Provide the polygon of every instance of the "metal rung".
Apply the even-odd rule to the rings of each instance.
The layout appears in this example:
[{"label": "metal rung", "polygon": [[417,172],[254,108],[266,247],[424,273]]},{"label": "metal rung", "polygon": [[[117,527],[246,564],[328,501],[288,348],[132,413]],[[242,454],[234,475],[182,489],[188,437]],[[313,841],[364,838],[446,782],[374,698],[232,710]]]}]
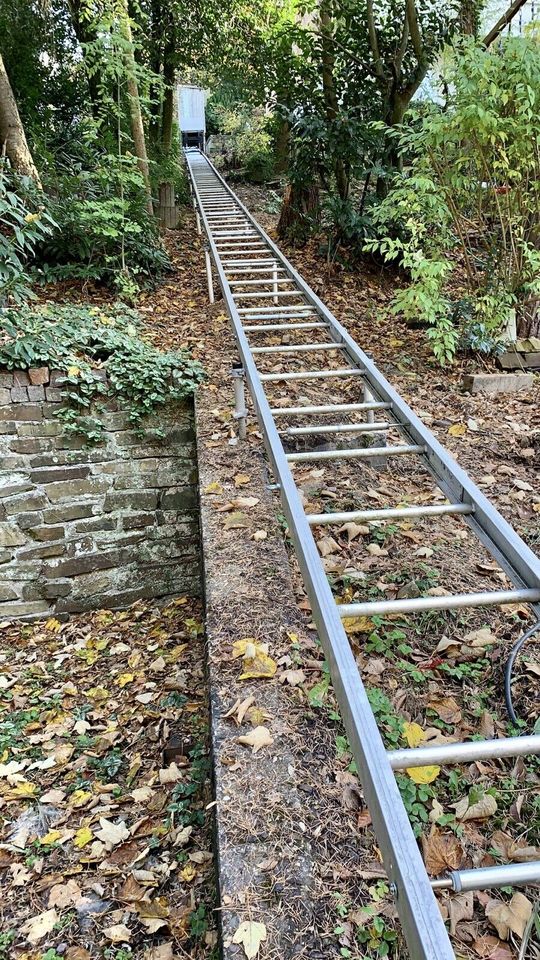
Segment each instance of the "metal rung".
[{"label": "metal rung", "polygon": [[312,435],[336,433],[347,433],[378,432],[390,430],[394,425],[384,421],[378,422],[347,423],[347,424],[342,423],[301,427],[290,427],[280,432],[289,436],[298,435]]},{"label": "metal rung", "polygon": [[310,371],[295,373],[283,373],[261,374],[259,379],[263,381],[300,380],[338,378],[352,376],[363,376],[364,370],[357,368],[343,368],[334,370]]},{"label": "metal rung", "polygon": [[[234,266],[238,266],[242,265],[245,271],[250,272],[251,266],[256,267],[262,266],[266,264],[271,264],[274,262],[268,259],[264,260],[231,260],[223,259],[223,265],[231,263],[230,264]],[[224,266],[225,272],[227,273],[236,271],[230,271],[229,268]]]},{"label": "metal rung", "polygon": [[[251,313],[245,318],[251,320],[275,320],[294,320],[298,319],[305,320],[313,317],[317,317],[317,314],[303,311],[299,313],[294,312],[290,313],[267,314]],[[292,325],[287,324],[283,324],[282,327],[290,329]],[[271,325],[265,325],[265,329],[270,329]],[[323,326],[327,325],[323,322],[321,322]],[[247,326],[242,329],[246,330]]]},{"label": "metal rung", "polygon": [[498,888],[508,886],[521,886],[540,883],[540,861],[524,862],[458,871],[452,871],[448,877],[430,881],[433,889],[450,889],[456,892],[463,892]]},{"label": "metal rung", "polygon": [[257,292],[251,292],[243,293],[239,291],[234,293],[234,299],[257,299],[277,297],[284,297],[288,296],[303,297],[302,293],[296,289],[288,291],[284,291],[267,292],[263,291]]},{"label": "metal rung", "polygon": [[253,347],[251,351],[254,354],[269,354],[288,353],[311,352],[335,350],[344,350],[343,345],[335,342],[329,343],[302,344],[290,345],[284,345],[265,347]]},{"label": "metal rung", "polygon": [[285,415],[321,414],[339,412],[368,411],[380,409],[391,409],[392,403],[374,401],[370,402],[343,404],[335,404],[316,406],[308,406],[271,408],[271,412],[274,416]]},{"label": "metal rung", "polygon": [[243,328],[245,332],[270,332],[288,330],[305,330],[328,327],[327,323],[323,321],[315,321],[312,322],[285,324],[245,325]]},{"label": "metal rung", "polygon": [[266,284],[287,283],[293,283],[294,281],[287,277],[279,277],[273,278],[271,274],[267,277],[258,279],[253,279],[233,280],[229,281],[229,286],[262,285]]},{"label": "metal rung", "polygon": [[423,766],[436,765],[441,766],[451,764],[470,763],[478,760],[501,759],[512,757],[540,755],[540,735],[535,735],[478,741],[450,743],[414,748],[388,751],[387,755],[392,769],[396,771]]},{"label": "metal rung", "polygon": [[424,447],[417,445],[399,445],[401,446],[375,447],[369,447],[354,449],[332,450],[328,450],[300,453],[287,454],[287,460],[291,462],[296,462],[320,460],[353,459],[424,453]]},{"label": "metal rung", "polygon": [[[260,269],[245,267],[240,269],[232,270],[227,269],[225,272],[228,274],[235,275],[243,273],[252,273],[261,274],[263,273],[268,275],[269,279],[273,279],[273,268],[271,263],[269,261],[269,266],[262,269]],[[276,269],[274,267],[276,273],[284,273],[286,272],[284,268],[280,267]]]},{"label": "metal rung", "polygon": [[385,601],[376,601],[338,605],[338,612],[342,618],[365,616],[414,613],[435,610],[450,610],[450,609],[501,605],[520,602],[535,603],[540,601],[540,589],[519,589],[513,590],[484,592],[415,598],[408,598]]},{"label": "metal rung", "polygon": [[[341,524],[352,521],[374,521],[392,519],[419,518],[425,517],[451,515],[455,514],[467,515],[473,513],[474,509],[471,505],[463,504],[449,504],[418,507],[411,507],[380,509],[375,509],[307,515],[307,519],[310,525]],[[372,428],[374,424],[367,425]]]},{"label": "metal rung", "polygon": [[238,308],[239,315],[245,315],[248,319],[254,314],[260,315],[264,317],[268,316],[268,319],[279,318],[285,314],[290,316],[306,314],[312,316],[318,316],[309,304],[291,304],[289,305],[266,307],[248,307]]}]

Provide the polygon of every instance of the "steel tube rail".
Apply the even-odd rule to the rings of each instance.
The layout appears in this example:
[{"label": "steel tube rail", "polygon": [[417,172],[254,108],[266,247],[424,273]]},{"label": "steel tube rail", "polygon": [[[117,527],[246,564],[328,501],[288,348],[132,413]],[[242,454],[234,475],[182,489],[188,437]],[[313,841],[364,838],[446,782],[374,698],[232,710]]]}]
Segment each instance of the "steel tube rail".
[{"label": "steel tube rail", "polygon": [[422,766],[467,763],[479,760],[498,759],[531,755],[540,755],[540,734],[519,737],[443,744],[414,748],[407,748],[388,751],[387,755],[393,770],[400,770]]},{"label": "steel tube rail", "polygon": [[[363,367],[365,377],[375,398],[392,404],[393,413],[411,443],[426,447],[423,462],[451,502],[473,503],[475,510],[465,520],[517,587],[540,588],[540,560],[525,543],[429,430],[382,374],[371,359],[358,345],[284,256],[276,245],[257,223],[243,204],[235,198],[251,224],[265,242],[268,249],[294,279],[300,291],[321,316],[329,322],[331,335],[346,346],[351,360]],[[217,170],[209,163],[211,170],[230,198],[235,196]],[[536,601],[532,604],[536,613],[540,617],[540,603]]]},{"label": "steel tube rail", "polygon": [[431,884],[433,889],[450,889],[456,892],[465,892],[475,890],[491,889],[506,886],[533,884],[540,883],[540,860],[531,862],[507,864],[497,866],[458,871],[452,871],[448,877],[435,880]]},{"label": "steel tube rail", "polygon": [[344,618],[363,616],[398,614],[404,615],[415,612],[422,612],[434,610],[446,610],[471,607],[499,605],[521,602],[536,604],[540,601],[540,589],[517,589],[515,590],[495,591],[401,599],[382,601],[363,602],[339,605],[340,615]]},{"label": "steel tube rail", "polygon": [[[371,509],[352,511],[334,512],[319,514],[309,514],[307,518],[309,523],[313,526],[361,521],[367,522],[394,519],[420,518],[449,515],[465,515],[471,513],[474,509],[471,505],[461,504],[448,504],[446,505],[431,505],[412,507],[402,507],[379,509]],[[371,430],[376,424],[370,424]]]},{"label": "steel tube rail", "polygon": [[[197,185],[197,168],[211,169],[227,191],[226,184],[200,152],[186,151],[186,158],[194,191],[213,256],[217,276],[231,321],[237,345],[275,479],[279,486],[283,508],[321,641],[329,666],[333,684],[342,715],[390,882],[395,884],[397,907],[411,956],[415,960],[454,960],[454,954],[402,800],[352,652],[293,479],[249,345],[220,257],[201,203]],[[280,252],[272,245],[277,260],[283,262]]]}]

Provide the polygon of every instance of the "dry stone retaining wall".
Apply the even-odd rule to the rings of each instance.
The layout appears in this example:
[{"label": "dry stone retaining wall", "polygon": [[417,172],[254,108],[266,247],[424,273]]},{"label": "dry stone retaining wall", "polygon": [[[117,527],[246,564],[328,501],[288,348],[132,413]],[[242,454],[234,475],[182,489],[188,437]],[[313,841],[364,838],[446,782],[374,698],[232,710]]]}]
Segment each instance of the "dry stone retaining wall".
[{"label": "dry stone retaining wall", "polygon": [[121,608],[140,598],[165,598],[185,593],[200,594],[199,530],[196,455],[192,402],[176,403],[162,409],[145,424],[144,434],[130,427],[127,412],[111,400],[100,418],[105,427],[103,441],[91,446],[67,431],[55,415],[61,403],[60,372],[44,368],[0,373],[0,618],[36,618],[104,607]]}]

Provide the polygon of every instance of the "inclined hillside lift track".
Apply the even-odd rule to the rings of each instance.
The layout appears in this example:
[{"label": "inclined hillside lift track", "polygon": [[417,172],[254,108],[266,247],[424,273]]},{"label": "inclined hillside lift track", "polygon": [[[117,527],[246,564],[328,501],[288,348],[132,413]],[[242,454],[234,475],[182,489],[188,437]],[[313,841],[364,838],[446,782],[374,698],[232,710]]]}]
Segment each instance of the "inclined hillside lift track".
[{"label": "inclined hillside lift track", "polygon": [[[215,270],[232,325],[241,360],[240,376],[247,380],[291,536],[345,726],[412,960],[451,960],[454,955],[433,889],[464,891],[540,882],[540,861],[450,872],[442,878],[429,879],[396,783],[394,771],[431,764],[448,764],[540,754],[540,734],[386,751],[342,623],[343,618],[527,602],[540,620],[540,561],[413,412],[267,236],[200,150],[185,150],[198,229],[206,233],[206,265],[209,294],[213,301],[212,274]],[[311,529],[322,524],[447,515],[460,515],[510,578],[515,589],[337,605],[332,594]],[[298,461],[324,461],[402,455],[417,455],[447,499],[449,504],[306,515],[288,463]],[[364,392],[360,402],[271,408],[265,392],[265,382],[358,377]],[[401,445],[285,453],[281,435],[383,432],[389,423],[404,437]],[[257,357],[324,352],[338,350],[344,362],[337,368],[258,372]],[[365,424],[317,423],[279,431],[274,418],[337,415],[354,411],[368,415]],[[260,346],[260,340],[267,332],[293,334],[295,330],[324,339],[295,345]],[[242,382],[237,377],[237,415],[243,425],[246,411],[241,408]],[[374,411],[382,411],[389,421],[373,423]]]}]

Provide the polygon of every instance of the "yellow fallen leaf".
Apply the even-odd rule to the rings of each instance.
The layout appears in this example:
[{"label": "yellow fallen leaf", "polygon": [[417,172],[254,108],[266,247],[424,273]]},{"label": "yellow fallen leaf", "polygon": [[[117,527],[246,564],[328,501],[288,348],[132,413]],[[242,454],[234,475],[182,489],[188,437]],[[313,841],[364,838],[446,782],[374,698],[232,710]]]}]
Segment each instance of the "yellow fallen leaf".
[{"label": "yellow fallen leaf", "polygon": [[438,776],[440,772],[440,766],[430,765],[431,766],[426,766],[411,768],[407,768],[406,771],[410,778],[417,784],[427,784],[433,782]]},{"label": "yellow fallen leaf", "polygon": [[81,849],[87,845],[88,843],[92,841],[93,837],[92,831],[87,826],[79,829],[76,833],[74,840],[74,844],[77,848]]},{"label": "yellow fallen leaf", "polygon": [[52,632],[57,633],[61,630],[62,624],[55,618],[51,618],[46,621],[45,626],[45,630]]},{"label": "yellow fallen leaf", "polygon": [[448,434],[454,437],[460,437],[466,434],[467,430],[467,426],[464,424],[452,424],[448,429]]},{"label": "yellow fallen leaf", "polygon": [[375,628],[375,625],[371,619],[365,616],[355,617],[343,618],[342,623],[347,634],[363,633],[368,634],[373,632]]},{"label": "yellow fallen leaf", "polygon": [[98,700],[106,700],[109,695],[107,689],[101,686],[91,688],[86,692],[86,696],[91,699]]},{"label": "yellow fallen leaf", "polygon": [[58,841],[62,836],[62,831],[58,830],[52,829],[42,836],[39,841],[41,845],[49,845],[54,843]]},{"label": "yellow fallen leaf", "polygon": [[251,479],[251,476],[245,474],[239,473],[234,478],[234,483],[237,488],[245,485],[249,483]]},{"label": "yellow fallen leaf", "polygon": [[204,488],[203,493],[210,495],[219,495],[223,493],[223,487],[219,482],[215,481],[209,484]]},{"label": "yellow fallen leaf", "polygon": [[86,791],[82,789],[78,789],[73,792],[69,798],[68,803],[72,806],[78,808],[84,806],[93,796],[91,792]]},{"label": "yellow fallen leaf", "polygon": [[22,779],[9,793],[9,797],[12,799],[26,799],[34,797],[38,790],[37,785]]},{"label": "yellow fallen leaf", "polygon": [[180,878],[186,882],[191,882],[195,879],[196,875],[196,871],[192,864],[188,863],[180,872]]},{"label": "yellow fallen leaf", "polygon": [[239,926],[233,937],[233,943],[242,945],[246,956],[249,960],[253,960],[258,954],[261,942],[267,940],[267,932],[264,923],[252,921],[243,921]]},{"label": "yellow fallen leaf", "polygon": [[117,677],[115,682],[119,687],[123,688],[134,680],[134,673],[124,673]]},{"label": "yellow fallen leaf", "polygon": [[270,678],[275,675],[277,668],[276,662],[269,656],[257,647],[254,657],[245,656],[243,659],[243,671],[240,675],[239,680],[258,678]]},{"label": "yellow fallen leaf", "polygon": [[425,734],[419,724],[412,722],[405,722],[403,725],[403,734],[407,742],[409,747],[414,748],[418,746],[421,742],[425,740]]}]

